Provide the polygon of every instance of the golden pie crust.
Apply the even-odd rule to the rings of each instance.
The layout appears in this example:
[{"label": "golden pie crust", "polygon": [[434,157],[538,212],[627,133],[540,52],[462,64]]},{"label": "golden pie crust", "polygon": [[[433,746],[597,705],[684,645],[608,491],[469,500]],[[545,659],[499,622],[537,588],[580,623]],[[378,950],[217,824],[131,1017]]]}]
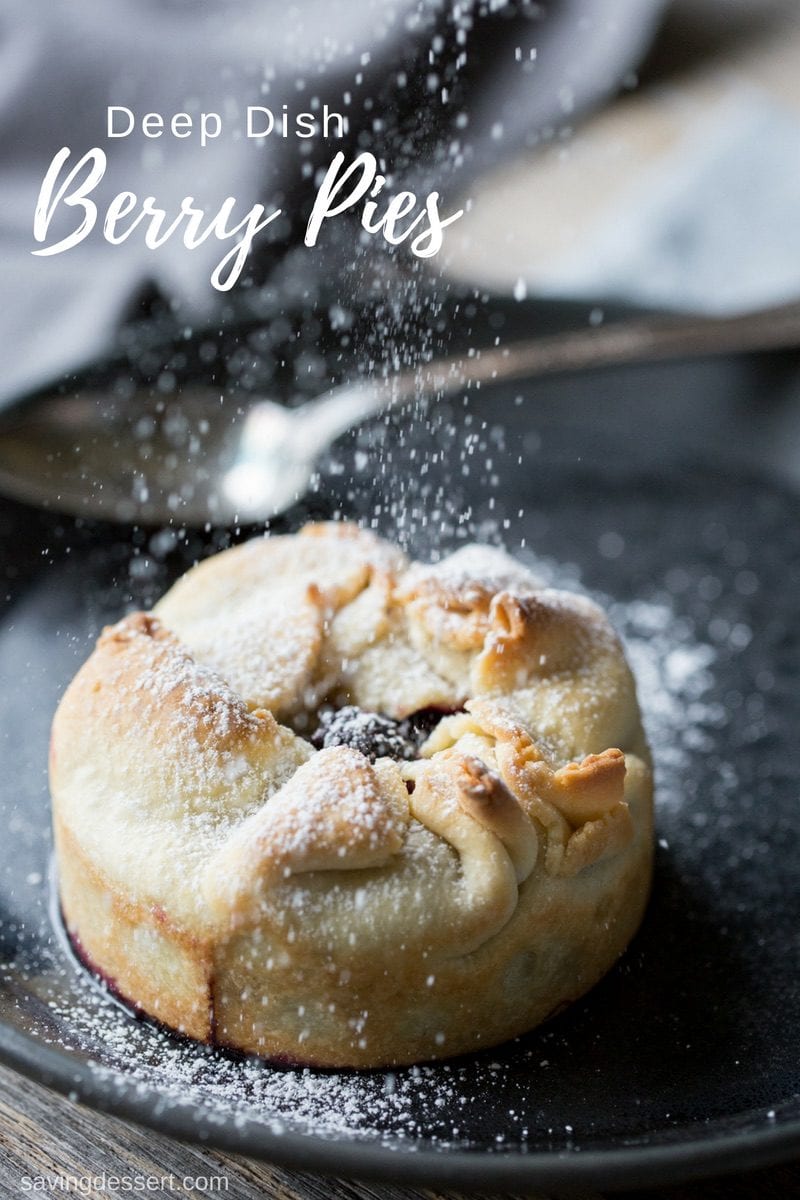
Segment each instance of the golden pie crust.
[{"label": "golden pie crust", "polygon": [[[335,1067],[395,1066],[485,1048],[528,1030],[590,989],[623,951],[640,922],[650,886],[652,854],[652,772],[633,681],[619,640],[600,608],[581,596],[542,587],[527,570],[501,551],[469,545],[433,566],[410,563],[400,551],[357,527],[333,522],[308,526],[297,535],[258,538],[205,560],[180,579],[150,614],[134,613],[106,630],[64,695],[53,722],[50,771],[61,902],[67,928],[82,956],[137,1008],[193,1038],[288,1061]],[[312,715],[329,699],[397,719],[434,706],[443,714],[413,762],[369,758],[347,744],[316,750],[309,741]]]}]

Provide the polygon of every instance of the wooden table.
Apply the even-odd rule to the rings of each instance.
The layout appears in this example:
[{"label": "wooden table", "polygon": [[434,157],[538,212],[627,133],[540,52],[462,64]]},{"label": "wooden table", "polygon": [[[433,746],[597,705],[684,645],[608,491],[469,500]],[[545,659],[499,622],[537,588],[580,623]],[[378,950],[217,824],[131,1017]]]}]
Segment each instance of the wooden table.
[{"label": "wooden table", "polygon": [[[95,1112],[51,1092],[4,1068],[0,1068],[0,1198],[27,1195],[79,1195],[93,1198],[111,1195],[225,1196],[237,1200],[403,1200],[450,1198],[455,1194],[399,1186],[323,1179],[289,1172],[231,1154],[180,1143],[159,1134]],[[800,1162],[754,1173],[633,1195],[676,1200],[785,1200],[800,1195]],[[112,1191],[90,1186],[91,1179],[102,1175],[159,1180],[149,1191]],[[79,1186],[69,1193],[64,1184],[48,1191],[34,1189],[35,1180],[74,1177]],[[580,1200],[600,1200],[600,1192],[582,1192]]]}]

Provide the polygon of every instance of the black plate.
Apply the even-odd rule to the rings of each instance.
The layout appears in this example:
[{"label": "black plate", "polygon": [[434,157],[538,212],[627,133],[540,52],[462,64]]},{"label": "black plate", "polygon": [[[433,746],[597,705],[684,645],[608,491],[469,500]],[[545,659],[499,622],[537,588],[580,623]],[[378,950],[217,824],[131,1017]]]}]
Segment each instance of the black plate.
[{"label": "black plate", "polygon": [[442,1185],[526,1191],[537,1187],[638,1185],[766,1163],[800,1151],[800,924],[800,692],[800,504],[800,371],[795,359],[781,358],[642,367],[481,391],[466,402],[363,430],[339,446],[325,466],[316,510],[374,516],[388,533],[399,527],[413,550],[456,543],[468,530],[540,557],[553,577],[601,595],[630,642],[659,771],[659,844],[654,892],[644,926],[623,960],[590,995],[545,1028],[500,1049],[440,1065],[387,1073],[330,1074],[287,1071],[198,1049],[129,1016],[75,968],[53,925],[48,877],[50,842],[45,766],[49,721],[58,697],[104,620],[149,601],[194,557],[226,539],[94,525],[0,502],[0,560],[6,579],[0,637],[0,804],[5,815],[0,850],[0,1053],[7,1063],[81,1100],[186,1139],[199,1139],[299,1168]]}]

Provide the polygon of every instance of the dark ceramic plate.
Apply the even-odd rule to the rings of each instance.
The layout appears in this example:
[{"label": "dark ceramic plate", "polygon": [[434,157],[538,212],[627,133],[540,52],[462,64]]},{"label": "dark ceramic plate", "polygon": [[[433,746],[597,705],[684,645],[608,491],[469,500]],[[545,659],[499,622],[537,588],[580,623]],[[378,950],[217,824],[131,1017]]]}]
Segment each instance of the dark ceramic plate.
[{"label": "dark ceramic plate", "polygon": [[[68,956],[52,919],[46,754],[49,721],[59,695],[104,621],[133,605],[147,604],[192,558],[225,540],[84,523],[0,502],[0,562],[5,580],[0,631],[0,805],[4,814],[0,850],[0,1055],[11,1065],[77,1098],[186,1139],[197,1139],[308,1170],[454,1186],[525,1191],[539,1187],[640,1185],[770,1162],[800,1151],[800,736],[800,369],[786,357],[642,367],[481,391],[468,403],[361,431],[335,449],[312,509],[371,515],[389,532],[400,513],[412,550],[458,541],[467,528],[538,556],[553,575],[601,596],[629,640],[657,760],[660,804],[656,880],[645,924],[622,961],[591,994],[546,1027],[498,1050],[421,1069],[357,1074],[283,1070],[198,1049],[130,1016],[93,985]],[[421,448],[438,452],[421,472]]]}]

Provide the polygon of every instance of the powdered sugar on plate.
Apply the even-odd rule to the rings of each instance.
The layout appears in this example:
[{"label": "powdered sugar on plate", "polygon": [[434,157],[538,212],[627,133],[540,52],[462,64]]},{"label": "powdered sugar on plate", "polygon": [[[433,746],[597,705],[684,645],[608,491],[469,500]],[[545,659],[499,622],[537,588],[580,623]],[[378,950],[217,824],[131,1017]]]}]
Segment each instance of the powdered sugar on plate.
[{"label": "powdered sugar on plate", "polygon": [[627,652],[635,677],[646,730],[653,751],[656,767],[657,805],[675,807],[684,803],[686,793],[683,772],[687,767],[690,753],[711,746],[709,731],[725,722],[727,715],[719,704],[709,702],[705,697],[713,685],[713,667],[717,654],[712,645],[694,640],[690,626],[677,619],[668,604],[637,601],[626,606],[611,606],[611,615],[624,637]]}]

